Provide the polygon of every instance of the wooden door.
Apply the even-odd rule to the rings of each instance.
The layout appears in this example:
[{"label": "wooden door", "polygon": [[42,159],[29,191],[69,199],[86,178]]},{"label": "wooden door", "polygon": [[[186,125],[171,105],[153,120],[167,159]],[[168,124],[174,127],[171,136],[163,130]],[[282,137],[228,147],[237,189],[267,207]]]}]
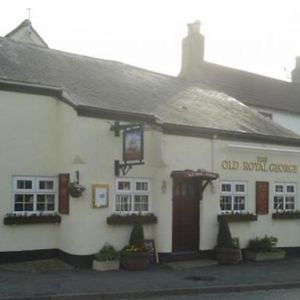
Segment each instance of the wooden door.
[{"label": "wooden door", "polygon": [[199,206],[198,191],[200,184],[199,182],[195,181],[195,179],[174,179],[173,186],[173,252],[188,251],[197,251],[199,248]]}]

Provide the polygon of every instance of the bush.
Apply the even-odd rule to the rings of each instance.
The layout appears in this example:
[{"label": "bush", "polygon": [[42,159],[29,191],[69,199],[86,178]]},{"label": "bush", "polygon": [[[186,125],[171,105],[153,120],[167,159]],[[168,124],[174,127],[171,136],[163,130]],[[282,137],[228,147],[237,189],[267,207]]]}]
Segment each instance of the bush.
[{"label": "bush", "polygon": [[129,245],[131,245],[135,247],[142,247],[144,244],[144,236],[143,225],[140,223],[136,223],[133,228],[131,233],[129,241]]},{"label": "bush", "polygon": [[119,252],[111,245],[107,243],[106,243],[96,255],[95,253],[95,258],[100,261],[110,261],[119,259]]},{"label": "bush", "polygon": [[264,238],[257,238],[249,240],[249,243],[247,249],[251,251],[258,252],[271,252],[277,243],[278,239],[275,237],[266,235]]},{"label": "bush", "polygon": [[227,221],[225,218],[221,218],[219,221],[219,230],[217,240],[217,247],[222,248],[236,248],[235,244],[232,238],[229,226]]}]

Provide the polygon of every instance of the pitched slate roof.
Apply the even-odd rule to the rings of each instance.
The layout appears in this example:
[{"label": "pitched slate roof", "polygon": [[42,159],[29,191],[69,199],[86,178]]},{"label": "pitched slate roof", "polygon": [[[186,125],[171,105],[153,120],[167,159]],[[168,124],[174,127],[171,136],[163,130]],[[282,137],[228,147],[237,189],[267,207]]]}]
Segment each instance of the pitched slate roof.
[{"label": "pitched slate roof", "polygon": [[[34,33],[34,34],[39,41],[39,45],[44,47],[48,48],[48,46],[46,42],[43,39],[33,27],[31,21],[27,19],[24,20],[24,21],[20,23],[17,27],[7,34],[4,36],[8,38],[14,39],[13,36],[17,33],[23,29],[28,30],[32,33]],[[35,44],[33,41],[32,44]]]},{"label": "pitched slate roof", "polygon": [[199,69],[198,80],[202,83],[206,84],[212,88],[223,92],[250,106],[254,106],[286,111],[294,113],[300,113],[300,84],[293,83],[272,78],[228,67],[206,62],[204,62]]},{"label": "pitched slate roof", "polygon": [[101,109],[119,112],[135,113],[155,116],[159,123],[176,124],[184,126],[242,133],[249,133],[276,137],[299,138],[299,136],[267,119],[248,107],[227,95],[211,89],[206,86],[196,86],[190,81],[149,71],[117,62],[72,54],[17,42],[4,38],[0,38],[0,80],[43,85],[55,87],[66,91],[78,107],[87,107],[95,109]]}]

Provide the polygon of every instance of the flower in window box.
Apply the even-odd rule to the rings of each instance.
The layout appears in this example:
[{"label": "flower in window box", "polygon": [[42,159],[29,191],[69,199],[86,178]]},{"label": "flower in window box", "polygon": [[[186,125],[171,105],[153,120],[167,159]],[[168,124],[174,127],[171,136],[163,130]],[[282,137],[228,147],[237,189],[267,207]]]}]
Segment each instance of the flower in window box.
[{"label": "flower in window box", "polygon": [[85,191],[86,188],[82,185],[80,184],[75,182],[71,182],[69,185],[69,193],[73,198],[77,198],[81,196],[83,191]]},{"label": "flower in window box", "polygon": [[25,214],[8,213],[4,218],[4,224],[6,225],[21,224],[30,224],[51,223],[60,223],[61,221],[61,217],[56,213],[43,214],[41,215],[35,214],[31,214],[23,213]]},{"label": "flower in window box", "polygon": [[124,225],[140,223],[143,224],[152,224],[157,223],[157,216],[152,213],[147,213],[143,214],[139,213],[132,213],[122,214],[114,213],[107,218],[107,224],[112,225]]},{"label": "flower in window box", "polygon": [[275,219],[300,219],[300,211],[298,210],[288,211],[284,211],[285,210],[281,211],[277,211],[272,214],[272,218]]},{"label": "flower in window box", "polygon": [[257,219],[257,215],[254,214],[249,212],[228,212],[218,215],[218,221],[222,220],[220,219],[225,219],[229,222],[241,222],[252,221],[256,221]]}]

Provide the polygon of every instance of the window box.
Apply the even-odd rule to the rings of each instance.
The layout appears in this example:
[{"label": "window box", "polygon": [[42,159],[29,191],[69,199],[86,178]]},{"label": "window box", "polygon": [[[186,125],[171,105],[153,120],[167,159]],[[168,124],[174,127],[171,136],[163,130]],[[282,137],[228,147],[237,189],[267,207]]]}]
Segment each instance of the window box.
[{"label": "window box", "polygon": [[257,215],[255,215],[251,213],[231,213],[229,214],[222,214],[218,215],[218,221],[223,218],[227,220],[227,222],[244,222],[253,221],[257,221]]},{"label": "window box", "polygon": [[112,225],[129,225],[138,223],[147,224],[153,224],[157,223],[157,218],[154,214],[134,215],[136,214],[125,215],[117,214],[113,214],[107,218],[107,224]]},{"label": "window box", "polygon": [[280,212],[276,212],[272,214],[272,219],[300,219],[300,211],[284,211]]},{"label": "window box", "polygon": [[33,224],[52,223],[60,223],[62,218],[58,215],[12,215],[8,215],[4,217],[4,224],[6,225],[25,224]]}]

